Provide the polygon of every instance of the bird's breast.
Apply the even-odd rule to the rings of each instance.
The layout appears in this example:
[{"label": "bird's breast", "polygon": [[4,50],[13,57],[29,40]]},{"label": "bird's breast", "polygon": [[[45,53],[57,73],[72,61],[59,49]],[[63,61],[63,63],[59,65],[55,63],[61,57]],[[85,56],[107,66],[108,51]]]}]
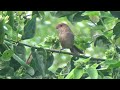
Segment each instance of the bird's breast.
[{"label": "bird's breast", "polygon": [[61,46],[64,48],[71,48],[73,46],[74,42],[74,35],[70,32],[63,32],[65,33],[61,33],[60,32],[59,37],[61,44]]}]

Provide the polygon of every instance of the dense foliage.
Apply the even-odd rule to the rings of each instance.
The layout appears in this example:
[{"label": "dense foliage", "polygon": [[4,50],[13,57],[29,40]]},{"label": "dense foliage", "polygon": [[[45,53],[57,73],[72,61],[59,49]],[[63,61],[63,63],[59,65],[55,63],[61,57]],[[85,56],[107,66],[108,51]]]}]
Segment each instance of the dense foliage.
[{"label": "dense foliage", "polygon": [[[0,11],[0,78],[3,79],[60,79],[119,79],[120,77],[120,40],[120,12],[118,11]],[[80,56],[75,57],[71,54],[69,49],[65,49],[60,52],[61,46],[59,42],[58,33],[55,26],[62,22],[67,23],[70,27],[75,36],[75,45],[84,51],[84,54],[78,55]]]}]

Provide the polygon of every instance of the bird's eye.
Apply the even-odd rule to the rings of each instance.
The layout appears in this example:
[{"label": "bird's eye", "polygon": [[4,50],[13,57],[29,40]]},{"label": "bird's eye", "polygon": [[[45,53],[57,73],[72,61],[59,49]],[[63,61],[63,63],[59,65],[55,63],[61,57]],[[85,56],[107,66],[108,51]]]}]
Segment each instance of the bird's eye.
[{"label": "bird's eye", "polygon": [[63,25],[60,25],[61,28]]}]

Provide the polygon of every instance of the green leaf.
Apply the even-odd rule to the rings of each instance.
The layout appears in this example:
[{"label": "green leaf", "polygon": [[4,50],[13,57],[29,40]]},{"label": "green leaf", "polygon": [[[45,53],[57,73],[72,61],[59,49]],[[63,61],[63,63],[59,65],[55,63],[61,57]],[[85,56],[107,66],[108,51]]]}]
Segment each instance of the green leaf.
[{"label": "green leaf", "polygon": [[[116,49],[120,48],[120,37],[113,41],[115,44],[116,45]],[[112,34],[113,35],[113,34]],[[114,36],[113,37],[114,37]]]},{"label": "green leaf", "polygon": [[84,73],[84,70],[79,68],[75,68],[74,71],[74,75],[73,79],[80,79]]},{"label": "green leaf", "polygon": [[5,27],[5,33],[9,39],[13,37],[12,33],[13,31],[11,30],[13,30],[11,26],[9,24],[5,24],[6,29]]},{"label": "green leaf", "polygon": [[33,38],[35,34],[36,26],[36,15],[34,15],[31,20],[28,21],[24,28],[24,34],[23,34],[21,39],[23,40]]},{"label": "green leaf", "polygon": [[27,64],[25,64],[27,63],[23,61],[20,57],[15,54],[13,54],[13,58],[17,61],[23,66],[27,68],[31,67]]},{"label": "green leaf", "polygon": [[45,15],[44,11],[39,11],[39,14],[41,19],[41,23],[44,23],[45,19],[44,21]]},{"label": "green leaf", "polygon": [[44,11],[39,11],[40,16],[44,17],[45,15]]},{"label": "green leaf", "polygon": [[100,11],[101,15],[100,16],[101,18],[105,17],[103,18],[107,17],[105,18],[109,17],[112,17],[112,14],[108,12],[102,11]]},{"label": "green leaf", "polygon": [[89,63],[90,58],[84,59],[85,58],[81,58],[78,60],[74,61],[74,65],[77,67],[81,66],[82,65],[87,63],[88,61]]},{"label": "green leaf", "polygon": [[113,35],[117,35],[115,37],[115,40],[120,37],[120,22],[119,22],[114,26],[113,31]]},{"label": "green leaf", "polygon": [[18,32],[16,28],[15,30],[15,26],[13,31],[13,29],[9,24],[5,24],[5,34],[8,36],[6,37],[15,41],[19,40],[18,39]]},{"label": "green leaf", "polygon": [[23,79],[32,79],[34,78],[30,76],[32,75],[27,74],[24,74],[22,78]]},{"label": "green leaf", "polygon": [[73,22],[79,22],[83,20],[88,20],[90,18],[87,16],[81,16],[84,11],[82,11],[77,13],[76,13],[73,18]]},{"label": "green leaf", "polygon": [[94,43],[94,46],[97,46],[95,45],[100,46],[104,46],[102,45],[109,46],[111,44],[109,40],[103,35],[101,35],[97,37]]},{"label": "green leaf", "polygon": [[[0,56],[0,70],[1,70],[9,66],[9,61],[2,61]],[[0,73],[0,75],[1,75],[1,74]]]},{"label": "green leaf", "polygon": [[96,15],[92,16],[89,16],[90,20],[95,23],[98,23],[100,19],[100,17]]},{"label": "green leaf", "polygon": [[74,14],[66,16],[68,20],[72,23],[73,21]]},{"label": "green leaf", "polygon": [[9,70],[6,75],[6,76],[10,76],[13,77],[14,75],[14,68],[10,67],[7,69]]},{"label": "green leaf", "polygon": [[120,66],[120,61],[114,64],[109,65],[108,69],[109,68],[119,68]]},{"label": "green leaf", "polygon": [[116,47],[116,51],[120,54],[120,49],[117,45]]},{"label": "green leaf", "polygon": [[85,10],[84,15],[93,16],[99,16],[100,15],[100,11],[86,11]]},{"label": "green leaf", "polygon": [[10,62],[9,66],[14,68],[14,71],[18,70],[21,66],[21,64],[12,57],[10,61]]},{"label": "green leaf", "polygon": [[92,68],[97,68],[99,66],[96,62],[95,64],[91,65]]},{"label": "green leaf", "polygon": [[103,63],[107,65],[115,64],[119,61],[116,60],[107,60]]},{"label": "green leaf", "polygon": [[[11,67],[5,67],[4,69],[0,70],[0,75],[6,76],[6,74],[11,75],[9,74],[13,74],[13,69]],[[11,70],[12,69],[12,72],[10,72]]]},{"label": "green leaf", "polygon": [[76,69],[72,69],[72,71],[64,78],[67,79],[73,79],[74,75],[74,70]]},{"label": "green leaf", "polygon": [[41,73],[44,78],[45,74],[45,72],[46,68],[45,65],[46,61],[45,63],[46,58],[46,54],[45,50],[41,48],[37,50],[36,50],[33,48],[31,48],[31,50],[34,62],[35,62],[36,67],[39,72],[41,72]]},{"label": "green leaf", "polygon": [[3,61],[10,61],[12,56],[14,55],[12,54],[14,54],[12,50],[5,50],[2,55],[2,57],[1,57]]},{"label": "green leaf", "polygon": [[0,52],[3,53],[7,48],[5,44],[3,43],[4,44],[0,44]]},{"label": "green leaf", "polygon": [[9,15],[9,19],[8,23],[12,28],[14,31],[14,14],[13,16],[14,12],[12,11],[7,11],[8,17]]},{"label": "green leaf", "polygon": [[110,11],[113,16],[119,18],[120,20],[120,11]]},{"label": "green leaf", "polygon": [[88,74],[90,78],[91,76],[91,79],[97,79],[98,77],[98,73],[96,69],[96,68],[91,67],[87,69],[86,71]]},{"label": "green leaf", "polygon": [[0,44],[3,44],[4,39],[5,35],[5,32],[3,26],[4,20],[0,20]]},{"label": "green leaf", "polygon": [[108,76],[104,76],[103,79],[114,79],[112,77]]},{"label": "green leaf", "polygon": [[69,15],[71,15],[79,11],[57,11],[55,14],[55,16],[59,18],[62,17]]},{"label": "green leaf", "polygon": [[26,50],[24,45],[20,44],[16,45],[18,46],[14,46],[14,50],[15,54],[19,56],[21,59],[25,61],[26,59],[25,55],[26,57]]},{"label": "green leaf", "polygon": [[46,72],[50,73],[48,72],[51,72],[47,69],[53,64],[54,57],[52,53],[51,52],[47,52],[47,56],[46,63]]},{"label": "green leaf", "polygon": [[32,67],[28,67],[26,70],[28,71],[26,72],[32,76],[36,73],[35,72],[33,68]]},{"label": "green leaf", "polygon": [[33,11],[32,13],[33,17],[36,13],[37,17],[40,17],[39,12],[40,11]]},{"label": "green leaf", "polygon": [[105,30],[105,27],[102,25],[98,25],[94,27],[91,29],[96,30],[101,30],[101,31]]},{"label": "green leaf", "polygon": [[79,68],[76,68],[72,69],[72,71],[64,78],[67,79],[80,79],[84,73],[84,70]]}]

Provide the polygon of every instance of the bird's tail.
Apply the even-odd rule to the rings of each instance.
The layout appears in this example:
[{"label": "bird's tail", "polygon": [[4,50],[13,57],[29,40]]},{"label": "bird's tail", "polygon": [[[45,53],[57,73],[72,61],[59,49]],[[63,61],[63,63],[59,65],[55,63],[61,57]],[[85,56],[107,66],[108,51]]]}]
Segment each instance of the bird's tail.
[{"label": "bird's tail", "polygon": [[74,44],[72,48],[70,48],[70,50],[71,52],[77,55],[81,54],[79,53],[83,54],[83,50],[78,49]]}]

